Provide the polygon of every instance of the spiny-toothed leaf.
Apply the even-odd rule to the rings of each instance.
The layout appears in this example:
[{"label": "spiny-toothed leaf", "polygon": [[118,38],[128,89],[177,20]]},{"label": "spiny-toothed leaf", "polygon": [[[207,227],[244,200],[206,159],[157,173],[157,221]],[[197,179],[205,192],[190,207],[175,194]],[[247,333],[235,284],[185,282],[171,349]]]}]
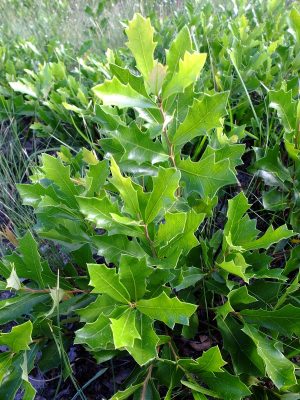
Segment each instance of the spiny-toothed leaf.
[{"label": "spiny-toothed leaf", "polygon": [[29,345],[32,341],[31,335],[33,327],[31,321],[28,321],[24,323],[13,327],[9,333],[0,333],[0,344],[3,345],[8,346],[10,350],[15,353],[26,350],[29,350]]},{"label": "spiny-toothed leaf", "polygon": [[116,349],[120,348],[127,347],[127,346],[132,347],[134,344],[135,339],[139,339],[141,338],[138,331],[136,327],[136,323],[137,311],[132,309],[127,309],[118,319],[110,318],[110,319],[113,336],[114,345]]},{"label": "spiny-toothed leaf", "polygon": [[0,325],[5,324],[10,321],[15,320],[24,314],[28,315],[37,304],[46,303],[50,298],[49,294],[39,294],[41,293],[29,294],[25,293],[20,296],[16,296],[11,298],[0,301]]},{"label": "spiny-toothed leaf", "polygon": [[224,349],[230,354],[234,370],[237,375],[244,374],[255,376],[261,376],[264,372],[264,364],[262,360],[259,356],[255,345],[251,339],[241,330],[243,326],[234,318],[229,316],[225,319],[217,317],[217,324],[222,336]]},{"label": "spiny-toothed leaf", "polygon": [[103,256],[107,262],[118,263],[120,258],[121,254],[127,254],[136,257],[142,257],[146,255],[144,251],[139,244],[135,239],[130,240],[124,235],[114,235],[108,236],[102,235],[93,237],[93,242],[97,250],[99,255]]},{"label": "spiny-toothed leaf", "polygon": [[246,262],[244,258],[241,253],[236,253],[232,259],[225,261],[227,260],[225,260],[218,264],[219,267],[231,274],[241,277],[245,282],[249,282],[249,278],[246,274],[246,270],[249,265]]},{"label": "spiny-toothed leaf", "polygon": [[119,391],[113,395],[110,399],[111,400],[125,400],[127,399],[137,391],[143,384],[143,382],[140,383],[135,385],[131,385],[124,390],[123,391]]},{"label": "spiny-toothed leaf", "polygon": [[159,225],[158,233],[157,233],[154,244],[158,248],[158,252],[160,256],[170,257],[177,249],[181,249],[183,255],[188,254],[190,250],[200,244],[195,236],[195,233],[205,216],[205,214],[198,214],[192,210],[186,213],[167,213],[165,216],[165,223]]},{"label": "spiny-toothed leaf", "polygon": [[111,329],[110,324],[110,320],[108,316],[101,314],[94,322],[85,324],[84,327],[76,331],[76,335],[75,337],[74,344],[86,344],[93,349],[97,349],[106,348],[108,344],[113,342],[113,338]]},{"label": "spiny-toothed leaf", "polygon": [[222,372],[222,367],[227,364],[223,359],[220,351],[218,346],[214,346],[208,350],[203,352],[202,356],[195,360],[191,359],[180,359],[178,362],[179,365],[187,371],[192,373],[211,372]]},{"label": "spiny-toothed leaf", "polygon": [[[257,151],[257,156],[259,156],[258,160],[255,162],[254,167],[260,171],[264,172],[266,171],[273,175],[277,178],[282,182],[291,181],[291,176],[288,169],[286,168],[280,160],[280,150],[279,145],[276,145],[272,148],[267,148],[265,154],[261,158],[259,152],[262,150]],[[262,179],[264,176],[262,174]]]},{"label": "spiny-toothed leaf", "polygon": [[257,301],[257,299],[249,294],[246,286],[242,286],[238,288],[230,291],[227,297],[227,302],[224,304],[218,307],[217,308],[216,312],[217,316],[221,316],[224,320],[230,312],[238,311],[239,310],[235,307],[241,304],[250,304]]},{"label": "spiny-toothed leaf", "polygon": [[269,95],[270,102],[269,106],[277,111],[279,117],[284,127],[287,132],[293,132],[296,128],[296,114],[297,102],[293,100],[292,90],[286,92],[282,89],[277,91],[270,90]]},{"label": "spiny-toothed leaf", "polygon": [[178,72],[174,73],[170,81],[163,87],[162,96],[164,100],[174,94],[184,92],[185,88],[194,83],[195,83],[204,65],[206,60],[207,54],[196,53],[190,53],[186,51],[183,58],[179,60],[179,65]]},{"label": "spiny-toothed leaf", "polygon": [[283,334],[287,336],[294,334],[300,337],[300,308],[290,304],[289,304],[279,309],[273,310],[264,310],[262,309],[254,310],[247,309],[240,312],[246,322],[267,328]]},{"label": "spiny-toothed leaf", "polygon": [[194,162],[189,158],[176,163],[182,174],[182,179],[185,183],[187,192],[189,193],[194,191],[198,193],[203,197],[213,198],[219,189],[222,187],[236,183],[235,173],[231,170],[229,160],[227,159],[217,162],[215,160],[215,155],[213,154],[197,162]]},{"label": "spiny-toothed leaf", "polygon": [[208,372],[202,375],[201,374],[201,378],[207,386],[217,394],[218,398],[222,399],[235,400],[239,400],[243,399],[247,396],[251,395],[251,393],[247,386],[241,381],[239,377],[232,375],[226,371],[222,372]]},{"label": "spiny-toothed leaf", "polygon": [[112,301],[111,297],[105,294],[102,294],[97,296],[96,300],[92,302],[85,307],[84,308],[76,309],[76,313],[81,316],[80,317],[80,321],[83,322],[93,322],[97,319],[100,314],[107,315],[111,314],[115,307],[116,306]]},{"label": "spiny-toothed leaf", "polygon": [[56,283],[56,278],[55,274],[51,270],[47,262],[42,262],[41,257],[38,250],[38,246],[30,231],[28,231],[23,237],[19,239],[19,243],[18,252],[14,252],[11,256],[7,256],[7,260],[13,264],[15,268],[17,275],[21,278],[27,278],[31,279],[39,284],[41,288],[45,288],[47,286],[54,286]]},{"label": "spiny-toothed leaf", "polygon": [[179,62],[184,56],[185,52],[191,52],[192,48],[192,42],[189,30],[186,24],[180,31],[176,37],[172,42],[169,50],[166,51],[166,63],[168,67],[168,75],[167,77],[169,81],[177,70],[178,70]]},{"label": "spiny-toothed leaf", "polygon": [[153,189],[148,200],[147,206],[145,210],[145,223],[148,224],[153,221],[160,212],[165,211],[169,207],[175,202],[176,198],[174,194],[179,185],[180,176],[180,172],[174,168],[170,168],[166,169],[159,166],[158,175],[152,178],[153,182]]},{"label": "spiny-toothed leaf", "polygon": [[199,100],[195,99],[192,105],[189,109],[188,113],[184,121],[179,126],[173,137],[171,137],[171,142],[176,146],[182,146],[196,137],[204,134],[211,129],[216,128],[221,126],[220,119],[222,116],[226,115],[226,105],[228,97],[228,92],[218,93],[214,95],[204,95],[203,99]]},{"label": "spiny-toothed leaf", "polygon": [[130,302],[130,296],[128,292],[121,282],[120,284],[119,276],[116,272],[116,268],[109,268],[102,264],[88,264],[88,269],[90,277],[90,285],[94,287],[93,292],[96,293],[104,293],[108,295],[112,298],[119,302],[127,304]]},{"label": "spiny-toothed leaf", "polygon": [[55,184],[59,186],[64,195],[68,197],[69,202],[72,207],[77,208],[77,203],[74,197],[79,194],[78,189],[72,181],[70,177],[70,166],[64,166],[62,162],[59,158],[56,158],[47,154],[43,154],[42,159],[43,164],[42,168],[47,178],[48,179],[52,180]]},{"label": "spiny-toothed leaf", "polygon": [[270,226],[265,233],[265,234],[258,239],[252,242],[243,243],[242,245],[245,250],[253,250],[262,248],[267,249],[273,244],[278,242],[284,239],[288,239],[296,234],[291,230],[288,229],[286,225],[283,225],[275,229],[271,226]]},{"label": "spiny-toothed leaf", "polygon": [[169,298],[164,291],[157,297],[145,300],[139,300],[136,305],[137,309],[144,314],[155,320],[162,321],[172,329],[176,323],[184,325],[189,325],[189,317],[196,311],[197,307],[196,305],[180,301],[177,297]]},{"label": "spiny-toothed leaf", "polygon": [[123,68],[119,66],[114,64],[110,64],[110,69],[115,76],[124,84],[128,84],[136,91],[142,95],[146,97],[148,97],[148,95],[144,85],[144,81],[143,77],[135,75],[127,68]]},{"label": "spiny-toothed leaf", "polygon": [[148,97],[142,95],[136,91],[128,84],[125,85],[122,83],[114,76],[112,80],[107,80],[102,84],[100,84],[92,88],[93,91],[97,97],[101,99],[104,105],[112,105],[117,106],[120,108],[136,107],[139,108],[157,108],[156,104]]},{"label": "spiny-toothed leaf", "polygon": [[101,198],[91,197],[93,198],[85,197],[77,197],[77,201],[79,205],[81,212],[85,215],[86,219],[90,221],[95,223],[97,228],[110,229],[114,223],[111,216],[111,213],[119,214],[119,209],[116,203],[114,203],[106,196],[102,196]]},{"label": "spiny-toothed leaf", "polygon": [[235,167],[242,164],[243,162],[241,158],[245,150],[245,145],[241,144],[237,144],[229,145],[231,144],[226,144],[221,147],[216,149],[208,145],[206,148],[204,153],[202,157],[205,158],[212,154],[215,154],[215,158],[216,162],[218,162],[222,160],[227,159],[229,160],[231,169],[234,170]]},{"label": "spiny-toothed leaf", "polygon": [[300,43],[300,12],[295,8],[297,7],[293,7],[288,17],[288,22],[290,27],[290,31],[291,31],[295,39],[298,44]]},{"label": "spiny-toothed leaf", "polygon": [[103,186],[109,174],[109,170],[108,161],[106,160],[101,160],[103,161],[98,161],[95,165],[91,165],[89,166],[89,170],[87,173],[87,179],[89,183],[87,192],[84,194],[88,197],[91,197],[98,194],[100,190]]},{"label": "spiny-toothed leaf", "polygon": [[49,197],[57,199],[59,202],[59,199],[52,185],[45,187],[43,186],[39,183],[36,183],[32,184],[17,184],[16,186],[21,197],[24,205],[30,206],[36,208],[40,202],[43,196],[49,196]]},{"label": "spiny-toothed leaf", "polygon": [[228,208],[227,215],[228,219],[226,223],[224,228],[223,243],[223,250],[225,250],[228,246],[232,249],[242,251],[244,243],[253,242],[259,232],[256,228],[256,220],[252,219],[252,221],[246,213],[250,206],[248,203],[247,199],[243,192],[241,192],[236,196],[232,199],[228,201]]},{"label": "spiny-toothed leaf", "polygon": [[125,152],[121,159],[122,162],[129,160],[134,160],[138,165],[143,164],[149,162],[152,164],[154,164],[168,160],[169,156],[164,150],[161,143],[158,141],[153,141],[150,137],[148,132],[142,132],[135,123],[129,126],[131,127],[120,127],[119,130],[112,132],[111,136],[121,144],[125,151]]},{"label": "spiny-toothed leaf", "polygon": [[245,324],[243,330],[253,341],[257,347],[257,351],[259,355],[262,359],[265,365],[266,372],[267,374],[276,386],[276,387],[280,389],[284,387],[288,387],[296,384],[297,382],[295,375],[295,366],[292,362],[287,359],[279,349],[279,344],[268,338],[258,331],[251,325]]},{"label": "spiny-toothed leaf", "polygon": [[120,259],[119,274],[121,283],[125,286],[131,297],[131,299],[136,301],[144,296],[146,289],[146,279],[154,270],[148,266],[147,267],[146,259],[144,258],[139,259],[128,255],[122,254]]},{"label": "spiny-toothed leaf", "polygon": [[136,326],[139,333],[140,337],[139,339],[135,339],[133,347],[127,347],[128,352],[132,355],[136,362],[141,366],[147,363],[151,360],[157,357],[157,346],[159,342],[159,338],[156,334],[153,328],[153,320],[147,316],[140,313],[139,314],[136,319]]},{"label": "spiny-toothed leaf", "polygon": [[113,158],[111,158],[111,169],[112,177],[110,181],[116,188],[119,191],[120,195],[124,202],[124,211],[128,213],[132,216],[137,218],[140,212],[139,202],[138,199],[137,192],[133,187],[131,179],[128,176],[127,178],[123,177],[120,170],[118,166]]},{"label": "spiny-toothed leaf", "polygon": [[136,65],[138,69],[147,81],[150,74],[154,67],[154,51],[156,44],[153,39],[154,30],[152,26],[149,18],[144,18],[141,14],[136,13],[133,19],[129,22],[128,26],[125,30],[126,34],[128,38],[127,46],[131,51],[136,61]]}]

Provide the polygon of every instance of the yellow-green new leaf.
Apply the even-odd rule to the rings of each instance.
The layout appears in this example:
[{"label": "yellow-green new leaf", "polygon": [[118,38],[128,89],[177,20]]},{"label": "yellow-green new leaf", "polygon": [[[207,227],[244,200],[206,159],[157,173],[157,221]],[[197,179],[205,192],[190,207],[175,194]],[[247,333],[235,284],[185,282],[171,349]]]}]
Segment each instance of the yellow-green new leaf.
[{"label": "yellow-green new leaf", "polygon": [[136,320],[136,324],[140,337],[139,339],[135,339],[133,347],[126,347],[127,350],[132,356],[139,365],[144,365],[153,359],[157,357],[157,346],[159,342],[159,338],[156,334],[153,328],[153,320],[144,314],[138,313],[139,314]]},{"label": "yellow-green new leaf", "polygon": [[207,54],[203,53],[193,53],[185,52],[184,58],[179,61],[179,67],[178,72],[175,73],[170,81],[166,85],[163,89],[163,96],[162,96],[164,100],[170,96],[174,94],[183,92],[185,88],[194,83],[195,83],[205,63]]},{"label": "yellow-green new leaf", "polygon": [[139,203],[137,193],[133,186],[131,180],[128,176],[127,178],[123,177],[119,168],[114,159],[115,158],[111,158],[111,169],[112,177],[110,181],[116,188],[119,192],[124,202],[124,210],[132,216],[136,216],[140,213]]},{"label": "yellow-green new leaf", "polygon": [[147,98],[136,91],[128,84],[124,84],[119,81],[115,76],[112,80],[107,80],[102,84],[96,86],[92,89],[96,96],[101,99],[104,105],[112,105],[117,106],[120,108],[134,107],[141,108],[157,108],[156,104],[149,98]]},{"label": "yellow-green new leaf", "polygon": [[88,264],[88,269],[90,277],[90,285],[94,287],[93,292],[96,293],[104,293],[108,295],[112,298],[119,302],[127,304],[130,303],[130,295],[126,289],[120,281],[115,268],[109,268],[102,264]]},{"label": "yellow-green new leaf", "polygon": [[33,327],[31,321],[28,321],[20,325],[13,327],[9,333],[0,333],[0,345],[4,345],[9,347],[11,351],[15,353],[26,350],[29,350],[29,345],[32,341],[31,335]]},{"label": "yellow-green new leaf", "polygon": [[127,46],[131,51],[136,61],[136,65],[139,70],[146,80],[148,80],[150,74],[154,67],[154,52],[156,44],[153,39],[154,30],[152,26],[149,18],[145,18],[141,15],[137,13],[134,17],[129,23],[125,31],[128,38]]},{"label": "yellow-green new leaf", "polygon": [[169,50],[166,51],[166,63],[168,67],[168,74],[167,79],[171,79],[174,73],[178,70],[179,62],[183,58],[185,53],[192,51],[192,42],[189,30],[187,26],[184,26],[178,34],[174,41],[172,43]]},{"label": "yellow-green new leaf", "polygon": [[127,310],[117,319],[110,318],[111,323],[111,327],[113,335],[114,345],[116,349],[126,347],[126,346],[133,347],[135,339],[141,339],[136,327],[136,310],[130,309]]},{"label": "yellow-green new leaf", "polygon": [[188,113],[184,121],[180,124],[171,141],[176,146],[181,146],[196,137],[204,134],[211,129],[216,128],[221,126],[220,119],[222,116],[226,115],[226,105],[228,97],[228,93],[224,92],[225,93],[218,93],[214,95],[205,95],[202,100],[195,99],[192,105],[189,109]]},{"label": "yellow-green new leaf", "polygon": [[148,299],[144,299],[137,302],[136,307],[140,312],[146,315],[155,320],[158,320],[163,322],[172,329],[176,323],[184,325],[189,325],[189,319],[196,310],[197,306],[193,304],[180,301],[177,297],[169,298],[165,292],[162,292],[159,296],[154,298]]},{"label": "yellow-green new leaf", "polygon": [[169,168],[167,169],[160,167],[157,176],[152,178],[153,180],[153,191],[151,192],[145,212],[145,223],[147,224],[153,221],[158,214],[172,205],[176,199],[174,194],[179,185],[180,176],[180,172],[174,168]]}]

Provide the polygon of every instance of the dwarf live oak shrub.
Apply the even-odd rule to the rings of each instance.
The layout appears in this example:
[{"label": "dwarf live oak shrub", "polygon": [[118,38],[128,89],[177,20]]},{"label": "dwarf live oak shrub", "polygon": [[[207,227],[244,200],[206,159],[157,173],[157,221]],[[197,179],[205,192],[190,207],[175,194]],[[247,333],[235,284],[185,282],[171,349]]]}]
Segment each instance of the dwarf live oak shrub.
[{"label": "dwarf live oak shrub", "polygon": [[[20,385],[25,391],[25,399],[33,399],[36,393],[27,378],[35,362],[45,371],[58,365],[45,359],[57,342],[65,379],[72,374],[66,351],[71,342],[64,340],[69,321],[77,321],[74,343],[84,345],[99,363],[128,353],[138,365],[123,391],[114,395],[112,399],[139,398],[171,398],[174,390],[184,386],[197,399],[216,398],[236,400],[263,391],[261,384],[266,379],[272,381],[275,393],[298,393],[292,349],[298,346],[300,311],[297,296],[291,303],[289,296],[298,290],[298,276],[287,286],[288,275],[295,261],[292,254],[286,269],[270,267],[273,246],[279,242],[282,247],[294,233],[284,225],[275,228],[271,225],[262,232],[256,227],[246,195],[239,189],[235,168],[242,163],[244,145],[237,142],[236,130],[226,132],[223,127],[228,93],[197,93],[197,83],[207,55],[194,51],[188,27],[182,29],[166,53],[166,64],[161,64],[155,58],[154,31],[148,19],[136,14],[126,29],[128,44],[136,63],[136,71],[110,63],[111,78],[93,88],[96,114],[102,125],[99,141],[92,150],[83,149],[74,156],[65,146],[56,156],[42,154],[41,162],[33,171],[30,184],[19,184],[18,189],[25,205],[33,207],[37,218],[36,231],[39,236],[59,244],[69,254],[69,262],[55,273],[39,253],[37,243],[30,232],[20,239],[18,249],[1,261],[2,289],[11,288],[16,295],[0,302],[0,320],[2,324],[12,321],[19,323],[11,331],[0,336],[0,342],[8,346],[7,352],[1,353],[0,398],[12,399]],[[183,357],[177,347],[181,337],[192,342],[208,323],[216,338],[208,350],[194,358]],[[227,215],[220,223],[214,218],[216,211]],[[224,188],[235,194],[227,203]]]}]

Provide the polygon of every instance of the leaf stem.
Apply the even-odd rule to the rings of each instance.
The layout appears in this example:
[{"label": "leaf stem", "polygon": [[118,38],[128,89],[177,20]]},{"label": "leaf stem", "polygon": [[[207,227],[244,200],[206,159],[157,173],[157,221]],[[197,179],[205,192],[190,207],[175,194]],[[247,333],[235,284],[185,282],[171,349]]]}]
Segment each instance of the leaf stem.
[{"label": "leaf stem", "polygon": [[145,379],[142,389],[141,398],[139,399],[143,400],[146,400],[146,392],[148,383],[151,377],[152,372],[153,368],[153,364],[151,364],[148,369],[148,372]]},{"label": "leaf stem", "polygon": [[150,246],[153,257],[157,258],[157,253],[154,246],[153,242],[150,237],[147,224],[143,224],[144,228],[145,236]]}]

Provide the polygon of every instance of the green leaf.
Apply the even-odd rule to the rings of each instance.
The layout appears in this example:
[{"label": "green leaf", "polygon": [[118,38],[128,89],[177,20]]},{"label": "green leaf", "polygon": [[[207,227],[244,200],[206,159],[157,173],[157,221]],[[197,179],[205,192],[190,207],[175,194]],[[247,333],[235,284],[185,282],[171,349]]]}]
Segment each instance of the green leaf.
[{"label": "green leaf", "polygon": [[275,385],[280,389],[286,387],[294,385],[297,383],[295,375],[295,367],[293,363],[286,358],[278,348],[279,346],[259,332],[253,327],[250,325],[246,324],[242,330],[253,340],[257,348],[257,352],[262,359],[265,365],[266,372]]},{"label": "green leaf", "polygon": [[31,312],[32,308],[39,304],[46,303],[50,298],[49,294],[28,294],[26,293],[24,294],[0,301],[0,324],[6,324],[6,323],[16,319],[25,314],[27,315]]},{"label": "green leaf", "polygon": [[119,302],[126,304],[130,303],[130,295],[126,289],[120,281],[117,273],[115,268],[109,268],[102,264],[88,264],[88,268],[89,274],[91,279],[89,284],[94,287],[93,292],[96,293],[104,293],[108,295],[112,298]]},{"label": "green leaf", "polygon": [[14,91],[22,93],[30,96],[34,98],[36,98],[38,97],[36,92],[34,88],[27,82],[26,84],[20,81],[15,81],[17,82],[9,82],[9,84]]},{"label": "green leaf", "polygon": [[111,323],[111,327],[113,335],[114,345],[116,349],[126,347],[133,347],[135,339],[140,339],[139,333],[136,327],[136,314],[137,314],[136,310],[128,309],[121,315],[118,319],[110,318]]},{"label": "green leaf", "polygon": [[223,345],[225,350],[228,351],[231,357],[234,370],[237,375],[246,374],[254,376],[262,376],[264,372],[264,364],[262,360],[259,356],[255,345],[251,339],[242,331],[242,325],[232,317],[228,316],[224,321],[223,318],[217,318],[217,323],[223,339]]},{"label": "green leaf", "polygon": [[290,304],[289,304],[279,309],[267,311],[262,309],[254,310],[242,310],[240,313],[243,317],[246,322],[250,323],[270,329],[283,334],[287,336],[294,334],[300,337],[300,308]]},{"label": "green leaf", "polygon": [[288,20],[290,28],[290,29],[298,44],[300,43],[300,12],[294,7],[293,7],[289,15]]},{"label": "green leaf", "polygon": [[257,169],[271,173],[277,177],[283,182],[287,181],[291,181],[291,177],[289,172],[287,168],[283,164],[280,160],[280,152],[279,145],[276,145],[272,148],[267,148],[265,155],[257,160],[254,165]]},{"label": "green leaf", "polygon": [[74,344],[87,344],[91,348],[95,350],[105,348],[107,347],[108,343],[112,343],[113,339],[112,333],[110,325],[110,320],[108,316],[101,314],[94,322],[90,323],[86,323],[84,327],[76,331],[76,335],[75,337]]},{"label": "green leaf", "polygon": [[43,154],[42,159],[43,164],[42,168],[44,172],[48,179],[52,180],[62,191],[67,197],[69,202],[72,207],[77,208],[77,203],[74,197],[79,194],[78,190],[70,178],[70,166],[64,166],[62,162],[59,158],[56,158],[47,154]]},{"label": "green leaf", "polygon": [[97,319],[100,314],[107,315],[111,314],[114,309],[117,306],[113,303],[112,302],[111,297],[105,294],[102,294],[97,296],[96,300],[87,305],[86,307],[82,308],[76,310],[76,314],[80,315],[80,321],[83,322],[93,322]]},{"label": "green leaf", "polygon": [[119,391],[110,398],[110,400],[125,400],[128,398],[138,390],[143,384],[143,382],[135,385],[131,385],[123,391]]},{"label": "green leaf", "polygon": [[179,62],[184,56],[185,52],[191,52],[192,48],[192,42],[189,30],[187,26],[184,26],[180,31],[176,37],[171,43],[170,49],[166,51],[166,63],[168,67],[168,75],[167,77],[169,81],[173,77],[174,73],[178,70]]},{"label": "green leaf", "polygon": [[168,160],[169,156],[164,150],[161,143],[158,140],[154,141],[151,139],[148,132],[142,132],[136,124],[131,124],[130,127],[120,127],[118,130],[111,133],[111,136],[119,142],[123,147],[125,151],[124,155],[122,156],[121,161],[125,161],[130,160],[134,161],[140,165],[149,162],[153,165]]},{"label": "green leaf", "polygon": [[171,142],[176,146],[182,146],[196,137],[203,135],[210,130],[221,126],[220,118],[226,114],[226,105],[228,97],[228,92],[218,93],[214,95],[204,95],[203,99],[199,100],[195,99],[191,107],[189,107],[188,113],[184,121],[179,126],[173,137],[171,137]]},{"label": "green leaf", "polygon": [[98,251],[98,255],[103,256],[107,262],[117,263],[119,261],[121,254],[127,254],[136,257],[142,257],[146,254],[139,244],[135,239],[130,240],[124,235],[114,235],[108,236],[102,235],[93,237],[93,242],[96,247]]},{"label": "green leaf", "polygon": [[258,239],[252,242],[244,243],[242,245],[245,250],[253,250],[262,248],[267,249],[272,245],[272,244],[277,243],[281,240],[290,238],[296,234],[291,230],[288,229],[286,225],[283,225],[275,229],[271,226],[269,227],[263,236],[262,236]]},{"label": "green leaf", "polygon": [[250,391],[247,387],[237,376],[229,374],[226,370],[225,372],[206,373],[200,377],[206,384],[212,390],[217,393],[217,394],[220,399],[237,400],[243,399],[246,396],[252,395]]},{"label": "green leaf", "polygon": [[189,325],[189,317],[197,310],[197,306],[192,304],[180,301],[177,297],[169,298],[164,291],[157,297],[145,300],[139,300],[136,305],[137,309],[144,314],[155,320],[163,321],[167,325],[172,329],[176,323],[184,325]]},{"label": "green leaf", "polygon": [[8,346],[12,352],[17,353],[21,351],[27,350],[29,349],[29,345],[32,341],[31,335],[33,327],[31,321],[28,321],[24,323],[13,327],[9,333],[0,333],[0,344],[3,345]]},{"label": "green leaf", "polygon": [[147,266],[145,258],[138,259],[134,257],[128,255],[122,254],[120,259],[119,276],[121,282],[130,294],[131,300],[137,300],[143,297],[146,291],[146,279],[153,271],[153,269]]},{"label": "green leaf", "polygon": [[150,361],[157,357],[157,347],[159,342],[159,338],[156,334],[153,328],[153,320],[147,316],[139,313],[136,319],[136,326],[140,337],[139,339],[135,339],[133,347],[127,347],[127,350],[132,356],[139,365],[144,365]]},{"label": "green leaf", "polygon": [[143,96],[135,90],[128,84],[125,85],[122,83],[114,76],[112,80],[107,80],[102,84],[100,84],[92,88],[95,95],[102,101],[104,105],[112,105],[117,106],[120,108],[136,107],[139,108],[157,108],[156,104],[148,97]]},{"label": "green leaf", "polygon": [[18,250],[20,253],[20,255],[16,252],[6,258],[14,265],[18,277],[23,278],[27,278],[31,279],[39,284],[41,288],[45,288],[48,285],[52,286],[56,284],[56,277],[51,270],[46,262],[41,262],[41,258],[38,250],[38,246],[30,231],[28,231],[23,237],[19,239],[19,245]]},{"label": "green leaf", "polygon": [[110,200],[108,196],[103,195],[99,198],[93,197],[92,198],[86,197],[77,197],[77,201],[79,205],[81,212],[85,215],[86,219],[96,224],[97,228],[107,229],[111,229],[114,224],[111,214],[114,213],[118,214],[119,210],[118,206]]},{"label": "green leaf", "polygon": [[217,162],[215,160],[215,155],[213,154],[197,162],[193,162],[190,158],[180,161],[177,165],[182,174],[182,179],[186,185],[186,189],[188,193],[194,191],[198,193],[203,197],[213,198],[219,189],[224,186],[236,183],[236,178],[234,172],[231,170],[229,160],[227,159]]},{"label": "green leaf", "polygon": [[165,218],[165,223],[161,223],[159,226],[158,232],[155,238],[155,245],[158,249],[159,256],[164,256],[170,258],[179,248],[183,255],[188,254],[190,250],[200,244],[195,236],[195,233],[205,216],[205,214],[198,214],[192,210],[186,213],[166,213]]},{"label": "green leaf", "polygon": [[222,367],[227,363],[223,359],[218,346],[214,346],[208,350],[203,352],[202,356],[195,360],[189,359],[182,359],[178,361],[179,365],[189,372],[197,374],[203,372],[223,372]]},{"label": "green leaf", "polygon": [[222,317],[224,319],[227,317],[228,313],[232,312],[237,311],[237,306],[243,304],[250,304],[257,301],[257,299],[249,294],[246,286],[242,286],[238,288],[230,291],[227,297],[228,297],[227,302],[221,306],[220,305],[217,309],[217,315]]},{"label": "green leaf", "polygon": [[103,161],[98,161],[95,165],[91,165],[89,166],[89,170],[87,173],[86,179],[89,180],[88,191],[84,194],[88,197],[91,197],[98,194],[105,183],[107,176],[108,178],[109,172],[108,161],[106,160],[101,160]]},{"label": "green leaf", "polygon": [[154,51],[156,44],[153,40],[154,29],[152,28],[151,23],[149,18],[145,19],[142,15],[136,13],[133,18],[129,23],[125,31],[128,38],[127,46],[131,51],[136,61],[137,68],[145,78],[147,80],[150,74],[154,67]]},{"label": "green leaf", "polygon": [[225,261],[225,260],[218,264],[219,267],[231,274],[238,276],[244,280],[245,282],[249,282],[249,277],[247,277],[246,272],[248,265],[245,260],[243,256],[239,253],[238,253],[234,255],[234,256],[231,260],[227,261]]},{"label": "green leaf", "polygon": [[293,101],[293,97],[292,90],[285,92],[283,89],[276,91],[270,90],[269,95],[270,102],[269,106],[277,111],[279,117],[284,127],[287,132],[293,132],[296,128],[296,117],[297,113],[296,112],[297,102]]},{"label": "green leaf", "polygon": [[142,95],[146,97],[148,97],[147,91],[146,91],[143,78],[144,77],[135,75],[127,68],[123,68],[119,66],[114,64],[110,64],[110,69],[115,76],[124,84],[128,84],[136,91]]},{"label": "green leaf", "polygon": [[152,178],[153,182],[153,189],[150,195],[145,211],[145,223],[148,224],[153,221],[160,212],[164,211],[168,208],[175,202],[176,198],[174,194],[179,185],[180,176],[180,172],[174,168],[170,168],[166,169],[159,166],[158,175]]},{"label": "green leaf", "polygon": [[203,53],[190,53],[186,51],[183,58],[179,60],[179,65],[178,72],[174,73],[170,81],[163,87],[163,91],[162,96],[164,100],[174,94],[184,92],[184,89],[193,83],[195,83],[205,63],[207,54]]},{"label": "green leaf", "polygon": [[112,177],[110,181],[116,188],[119,191],[120,195],[124,202],[124,208],[125,212],[129,213],[131,216],[136,217],[139,215],[140,211],[139,203],[138,199],[137,192],[134,188],[131,180],[129,177],[125,178],[122,175],[120,170],[118,166],[113,158],[111,158],[111,169]]}]

